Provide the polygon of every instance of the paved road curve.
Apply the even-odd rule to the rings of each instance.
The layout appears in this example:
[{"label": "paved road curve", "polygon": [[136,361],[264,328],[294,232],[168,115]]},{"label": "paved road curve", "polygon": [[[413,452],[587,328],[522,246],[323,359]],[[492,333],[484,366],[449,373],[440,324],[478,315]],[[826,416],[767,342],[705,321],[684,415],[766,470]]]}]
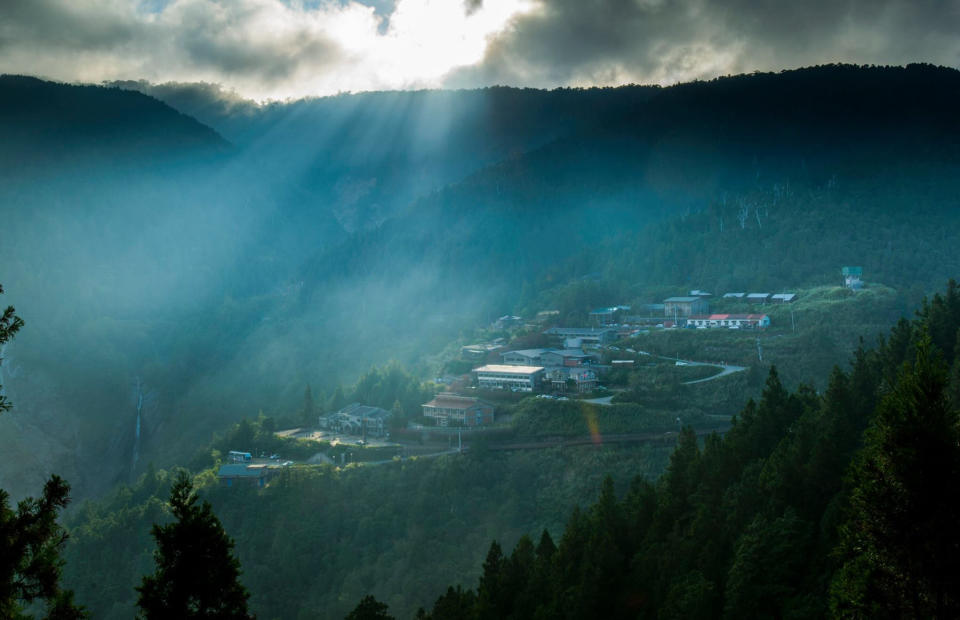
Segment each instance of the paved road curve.
[{"label": "paved road curve", "polygon": [[697,362],[687,361],[686,363],[691,366],[712,366],[722,368],[722,371],[717,374],[705,378],[683,382],[686,385],[700,383],[713,380],[738,372],[746,370],[746,367],[733,365],[721,365],[702,362]]}]

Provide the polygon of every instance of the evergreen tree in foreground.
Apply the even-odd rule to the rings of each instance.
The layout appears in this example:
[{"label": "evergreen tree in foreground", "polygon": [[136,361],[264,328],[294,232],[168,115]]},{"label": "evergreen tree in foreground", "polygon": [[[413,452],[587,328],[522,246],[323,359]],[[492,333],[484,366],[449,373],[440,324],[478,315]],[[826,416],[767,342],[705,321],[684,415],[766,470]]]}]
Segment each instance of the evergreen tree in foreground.
[{"label": "evergreen tree in foreground", "polygon": [[[69,484],[54,474],[45,485],[40,499],[27,498],[19,502],[15,511],[8,506],[8,494],[0,488],[0,618],[23,618],[22,607],[43,599],[47,604],[48,618],[59,620],[71,620],[85,617],[84,609],[73,604],[73,592],[61,589],[59,583],[63,563],[59,553],[68,536],[57,522],[57,515],[69,502]],[[0,347],[9,341],[24,323],[15,313],[15,309],[10,305],[0,315]],[[0,412],[9,410],[11,406],[0,393]],[[0,284],[0,295],[4,290]]]},{"label": "evergreen tree in foreground", "polygon": [[842,530],[841,553],[846,562],[832,585],[832,612],[839,617],[909,617],[954,618],[960,616],[960,539],[955,531],[960,514],[960,495],[955,482],[960,473],[960,416],[949,395],[948,368],[940,351],[934,347],[929,331],[924,330],[916,347],[916,361],[911,365],[904,365],[895,384],[880,405],[865,448],[852,473],[853,487],[849,518]]},{"label": "evergreen tree in foreground", "polygon": [[208,501],[199,504],[188,474],[181,470],[173,484],[169,502],[175,522],[165,525],[154,525],[151,533],[157,543],[155,554],[157,569],[155,573],[144,577],[138,591],[138,605],[145,619],[190,618],[244,619],[251,617],[247,610],[248,590],[239,582],[240,564],[231,551],[235,544],[226,533]]},{"label": "evergreen tree in foreground", "polygon": [[[8,306],[0,315],[0,348],[10,340],[23,325],[22,319],[15,314],[15,310],[13,306]],[[10,405],[6,400],[2,393],[2,386],[0,386],[0,413],[10,409]],[[0,284],[0,294],[3,294],[3,288]],[[0,363],[2,363],[2,358],[0,358]]]},{"label": "evergreen tree in foreground", "polygon": [[69,503],[69,485],[55,474],[45,485],[42,496],[38,499],[28,498],[19,502],[15,511],[7,505],[8,494],[0,488],[0,618],[24,618],[20,607],[41,600],[47,602],[48,618],[60,620],[85,618],[84,610],[73,603],[73,592],[60,589],[59,582],[63,563],[59,554],[67,536],[56,520],[58,512]]}]

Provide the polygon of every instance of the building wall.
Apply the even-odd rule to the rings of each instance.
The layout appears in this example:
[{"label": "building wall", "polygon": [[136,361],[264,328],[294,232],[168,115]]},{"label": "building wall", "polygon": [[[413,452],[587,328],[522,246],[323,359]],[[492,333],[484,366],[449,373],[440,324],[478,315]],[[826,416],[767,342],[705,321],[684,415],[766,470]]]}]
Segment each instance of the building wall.
[{"label": "building wall", "polygon": [[728,319],[690,319],[687,323],[699,327],[729,327],[734,326],[744,328],[754,328],[758,327],[763,328],[770,326],[769,316],[762,319],[738,319],[734,318]]},{"label": "building wall", "polygon": [[548,367],[572,366],[576,366],[580,365],[580,358],[568,358],[558,353],[553,352],[543,353],[540,365]]},{"label": "building wall", "polygon": [[476,403],[462,407],[432,407],[424,405],[423,415],[434,419],[439,426],[463,426],[467,427],[494,423],[494,408],[490,405]]},{"label": "building wall", "polygon": [[692,315],[706,313],[708,310],[708,303],[700,299],[690,302],[665,302],[664,307],[664,317],[686,317]]},{"label": "building wall", "polygon": [[503,355],[503,363],[510,365],[540,365],[541,357],[539,356],[530,357],[514,353],[507,353]]}]

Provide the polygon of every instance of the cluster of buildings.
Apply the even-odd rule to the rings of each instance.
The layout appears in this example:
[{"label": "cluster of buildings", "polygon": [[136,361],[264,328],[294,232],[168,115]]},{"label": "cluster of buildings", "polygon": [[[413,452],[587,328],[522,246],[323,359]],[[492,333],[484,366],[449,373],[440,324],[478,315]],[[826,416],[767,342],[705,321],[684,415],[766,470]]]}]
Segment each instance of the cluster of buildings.
[{"label": "cluster of buildings", "polygon": [[552,367],[500,364],[495,365],[491,364],[474,369],[478,387],[482,389],[501,390],[508,390],[516,392],[535,392],[547,389],[562,393],[567,392],[584,393],[594,390],[598,385],[598,378],[595,370],[587,367]]},{"label": "cluster of buildings", "polygon": [[598,384],[597,374],[594,368],[598,361],[595,356],[585,352],[581,347],[585,340],[597,344],[613,341],[617,338],[617,330],[608,328],[551,328],[544,333],[561,338],[566,346],[562,348],[540,348],[509,351],[501,354],[502,363],[485,365],[473,370],[478,386],[483,389],[505,389],[522,392],[533,392],[545,389],[561,392],[573,391],[580,393],[592,391]]},{"label": "cluster of buildings", "polygon": [[[494,420],[494,406],[477,398],[461,396],[450,392],[442,392],[429,402],[422,405],[422,415],[433,420],[437,426],[470,427],[492,424]],[[318,421],[320,428],[344,434],[380,437],[386,437],[389,433],[389,425],[392,413],[381,408],[357,403],[353,403],[336,412],[320,416]]]},{"label": "cluster of buildings", "polygon": [[[690,296],[671,297],[664,300],[664,316],[674,320],[664,322],[664,326],[675,327],[751,329],[764,329],[770,326],[770,317],[765,313],[709,313],[709,303],[707,299],[713,295],[704,291],[691,291]],[[798,296],[794,293],[763,293],[729,292],[722,295],[725,300],[739,301],[755,304],[764,304],[773,303],[786,304],[793,303]]]}]

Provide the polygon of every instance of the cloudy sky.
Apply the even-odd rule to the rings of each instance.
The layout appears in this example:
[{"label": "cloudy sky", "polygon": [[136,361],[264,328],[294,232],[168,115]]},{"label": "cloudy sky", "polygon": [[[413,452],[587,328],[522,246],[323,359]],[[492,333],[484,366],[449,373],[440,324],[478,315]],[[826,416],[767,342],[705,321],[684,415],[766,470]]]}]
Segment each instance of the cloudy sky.
[{"label": "cloudy sky", "polygon": [[209,82],[253,99],[283,99],[350,91],[435,87],[472,87],[496,84],[543,87],[675,82],[759,70],[774,70],[831,62],[890,64],[925,62],[960,67],[960,0],[150,0],[0,0],[0,73],[20,73],[67,81],[147,80],[151,82]]}]

